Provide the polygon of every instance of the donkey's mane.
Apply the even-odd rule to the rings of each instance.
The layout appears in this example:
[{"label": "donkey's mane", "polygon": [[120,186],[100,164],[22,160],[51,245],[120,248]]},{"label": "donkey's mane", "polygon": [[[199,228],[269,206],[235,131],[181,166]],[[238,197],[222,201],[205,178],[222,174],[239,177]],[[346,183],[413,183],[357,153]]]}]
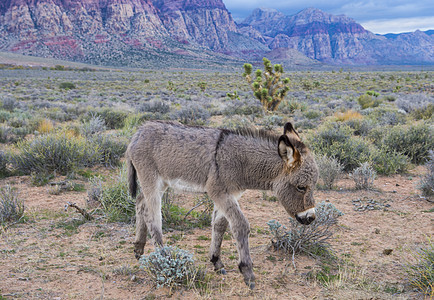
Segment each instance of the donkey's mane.
[{"label": "donkey's mane", "polygon": [[227,131],[228,134],[232,134],[246,137],[257,138],[265,140],[271,142],[277,142],[280,136],[270,131],[262,129],[258,129],[254,128],[244,127],[245,128],[240,128],[232,130],[222,129],[221,130]]},{"label": "donkey's mane", "polygon": [[[273,143],[277,143],[280,136],[280,135],[268,130],[252,128],[244,127],[245,128],[241,128],[233,130],[221,129],[222,131],[226,131],[225,134],[232,134],[246,137],[257,138],[261,139],[273,144]],[[307,149],[306,145],[302,142],[301,141],[296,139],[290,138],[292,144],[300,151],[305,152]]]}]

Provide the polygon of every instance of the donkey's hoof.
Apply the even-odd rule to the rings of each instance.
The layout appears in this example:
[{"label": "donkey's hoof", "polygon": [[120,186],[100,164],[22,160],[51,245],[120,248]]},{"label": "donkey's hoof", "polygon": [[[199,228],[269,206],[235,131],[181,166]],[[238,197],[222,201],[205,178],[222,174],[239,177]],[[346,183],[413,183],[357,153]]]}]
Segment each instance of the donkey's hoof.
[{"label": "donkey's hoof", "polygon": [[250,290],[253,290],[255,287],[255,281],[247,280],[249,281],[245,280],[246,285],[248,286]]},{"label": "donkey's hoof", "polygon": [[224,268],[220,268],[222,269],[216,271],[218,274],[225,275],[227,274],[227,272]]},{"label": "donkey's hoof", "polygon": [[138,260],[140,259],[144,252],[144,250],[142,249],[136,249],[138,248],[134,249],[135,258]]}]

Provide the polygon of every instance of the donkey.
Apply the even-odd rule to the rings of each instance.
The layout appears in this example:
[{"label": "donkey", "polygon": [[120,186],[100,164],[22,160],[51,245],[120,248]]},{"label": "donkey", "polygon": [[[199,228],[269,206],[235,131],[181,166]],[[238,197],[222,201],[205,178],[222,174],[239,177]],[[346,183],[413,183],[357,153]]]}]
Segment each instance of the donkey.
[{"label": "donkey", "polygon": [[216,271],[225,274],[225,269],[220,257],[223,235],[229,225],[237,244],[239,259],[238,267],[244,278],[245,283],[253,290],[255,283],[255,277],[253,273],[253,265],[248,246],[249,224],[239,207],[238,200],[246,189],[273,190],[289,215],[296,218],[301,224],[309,225],[315,218],[315,202],[312,194],[318,178],[318,169],[313,156],[300,138],[290,122],[284,125],[283,135],[276,135],[269,132],[250,129],[232,130],[188,126],[173,122],[149,121],[140,127],[133,137],[126,151],[126,158],[128,169],[129,190],[132,196],[136,197],[139,181],[141,192],[136,199],[136,220],[135,255],[138,260],[143,253],[148,230],[156,248],[163,246],[162,231],[161,198],[167,187],[196,192],[206,192],[213,199],[214,207],[212,218],[212,237],[209,257]]}]

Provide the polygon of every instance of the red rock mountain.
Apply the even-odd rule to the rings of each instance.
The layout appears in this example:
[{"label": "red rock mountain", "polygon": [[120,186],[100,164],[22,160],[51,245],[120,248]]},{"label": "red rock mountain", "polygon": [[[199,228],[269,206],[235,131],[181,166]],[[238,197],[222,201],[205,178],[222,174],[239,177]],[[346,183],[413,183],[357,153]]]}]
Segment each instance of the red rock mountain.
[{"label": "red rock mountain", "polygon": [[313,8],[306,9],[290,17],[271,9],[257,9],[242,23],[237,25],[221,0],[18,0],[0,0],[0,50],[35,56],[50,57],[100,64],[143,67],[161,64],[171,66],[182,61],[193,65],[197,60],[208,61],[222,61],[233,57],[252,60],[261,58],[268,53],[273,57],[281,55],[287,59],[309,62],[317,61],[329,63],[368,64],[391,64],[434,63],[433,36],[422,32],[418,32],[394,36],[381,36],[373,34],[346,16],[334,16]]}]

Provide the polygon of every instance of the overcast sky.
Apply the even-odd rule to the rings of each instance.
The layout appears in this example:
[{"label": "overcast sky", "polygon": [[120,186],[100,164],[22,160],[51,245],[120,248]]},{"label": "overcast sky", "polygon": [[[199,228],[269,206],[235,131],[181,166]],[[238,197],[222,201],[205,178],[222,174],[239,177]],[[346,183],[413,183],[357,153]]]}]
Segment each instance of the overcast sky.
[{"label": "overcast sky", "polygon": [[366,29],[379,34],[415,31],[417,29],[421,30],[434,29],[434,0],[415,0],[411,1],[407,0],[357,0],[353,1],[337,0],[276,0],[272,1],[258,0],[223,0],[227,8],[232,14],[233,18],[237,21],[241,21],[251,13],[256,8],[260,7],[277,9],[287,15],[292,15],[308,7],[314,7],[334,15],[344,14],[359,23]]}]

